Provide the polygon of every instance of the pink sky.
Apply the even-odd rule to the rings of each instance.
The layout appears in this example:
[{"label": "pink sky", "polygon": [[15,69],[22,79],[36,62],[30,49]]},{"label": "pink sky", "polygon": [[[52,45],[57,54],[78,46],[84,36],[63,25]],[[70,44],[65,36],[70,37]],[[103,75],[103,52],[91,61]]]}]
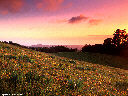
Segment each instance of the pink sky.
[{"label": "pink sky", "polygon": [[29,45],[40,44],[47,45],[51,44],[56,45],[77,45],[94,44],[103,43],[104,39],[111,37],[116,29],[128,29],[128,21],[127,23],[128,17],[128,1],[126,0],[5,0],[1,0],[0,3],[0,35],[0,40],[11,41],[22,44],[23,45]]}]

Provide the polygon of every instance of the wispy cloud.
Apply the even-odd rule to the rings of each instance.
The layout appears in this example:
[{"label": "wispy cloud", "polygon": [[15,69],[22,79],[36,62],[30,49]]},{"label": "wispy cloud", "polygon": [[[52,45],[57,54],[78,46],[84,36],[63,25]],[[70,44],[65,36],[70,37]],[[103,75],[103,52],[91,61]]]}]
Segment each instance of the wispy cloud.
[{"label": "wispy cloud", "polygon": [[64,1],[65,0],[41,0],[41,1],[36,4],[38,5],[36,5],[38,9],[42,9],[46,11],[54,11],[58,9],[59,9],[59,8]]},{"label": "wispy cloud", "polygon": [[103,20],[99,19],[96,19],[82,15],[74,17],[70,18],[72,19],[67,20],[69,24],[75,24],[83,22],[85,22],[90,25],[91,25],[91,26],[100,24]]},{"label": "wispy cloud", "polygon": [[68,23],[74,24],[75,23],[79,23],[85,21],[89,19],[89,17],[85,17],[84,15],[79,15],[81,16],[72,17],[72,18],[68,20]]},{"label": "wispy cloud", "polygon": [[101,23],[103,21],[100,19],[90,19],[88,23],[91,25],[97,25]]},{"label": "wispy cloud", "polygon": [[93,39],[102,39],[102,40],[106,38],[112,38],[114,36],[112,35],[88,35],[88,38]]},{"label": "wispy cloud", "polygon": [[54,22],[59,23],[63,23],[68,21],[65,19],[61,20],[57,20]]},{"label": "wispy cloud", "polygon": [[[36,8],[39,9],[41,9],[47,11],[55,11],[62,7],[61,5],[63,5],[61,4],[65,1],[63,0],[32,0],[31,2],[29,1],[28,3],[28,0],[0,0],[0,14],[5,15],[9,13],[13,13],[20,12],[21,9],[23,8],[24,11]],[[66,6],[63,6],[63,7],[70,7],[72,5],[70,3],[70,6],[69,6],[69,2]]]},{"label": "wispy cloud", "polygon": [[21,9],[24,3],[24,0],[0,0],[0,13],[4,15],[8,14],[10,11],[12,13],[17,12]]}]

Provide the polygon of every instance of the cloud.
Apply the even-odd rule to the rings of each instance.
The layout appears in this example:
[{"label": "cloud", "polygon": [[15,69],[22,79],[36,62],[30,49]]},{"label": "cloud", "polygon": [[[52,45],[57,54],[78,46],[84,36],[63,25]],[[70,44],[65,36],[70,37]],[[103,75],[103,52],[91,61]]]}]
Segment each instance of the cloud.
[{"label": "cloud", "polygon": [[22,7],[24,2],[22,1],[24,0],[0,0],[0,13],[4,15],[8,14],[10,12],[18,12]]},{"label": "cloud", "polygon": [[112,37],[114,35],[87,35],[90,37],[103,37],[107,38],[108,37]]},{"label": "cloud", "polygon": [[55,11],[60,8],[61,4],[65,1],[63,0],[41,0],[41,1],[36,4],[38,5],[36,5],[38,9],[42,9],[46,11]]},{"label": "cloud", "polygon": [[61,19],[63,20],[57,20],[54,22],[59,23],[63,23],[68,21],[65,19]]},{"label": "cloud", "polygon": [[80,15],[80,16],[73,17],[67,21],[69,22],[68,23],[74,24],[75,23],[80,23],[80,22],[88,20],[89,17],[85,17],[84,15]]},{"label": "cloud", "polygon": [[112,35],[88,35],[88,39],[92,39],[99,40],[103,40],[107,38],[112,38],[114,36]]},{"label": "cloud", "polygon": [[85,21],[87,24],[91,25],[91,26],[100,24],[103,20],[101,19],[95,19],[91,17],[83,16],[85,15],[79,15],[81,16],[72,17],[72,18],[68,20],[64,19],[56,21],[59,23],[68,22],[70,24],[77,24]]},{"label": "cloud", "polygon": [[91,25],[97,25],[101,23],[103,21],[99,19],[90,19],[88,23]]},{"label": "cloud", "polygon": [[3,10],[5,11],[1,11],[0,14],[5,15],[9,14],[8,13],[8,10]]}]

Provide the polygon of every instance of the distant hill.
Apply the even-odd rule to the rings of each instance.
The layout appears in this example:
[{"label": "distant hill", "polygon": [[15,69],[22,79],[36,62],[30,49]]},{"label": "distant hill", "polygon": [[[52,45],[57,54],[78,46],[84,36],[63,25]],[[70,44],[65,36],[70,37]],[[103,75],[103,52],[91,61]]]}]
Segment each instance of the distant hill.
[{"label": "distant hill", "polygon": [[[72,49],[77,48],[78,50],[82,50],[80,49],[85,45],[61,45],[69,48],[74,48]],[[30,47],[49,47],[47,48],[54,46],[52,47],[57,46],[59,45],[46,45],[39,44],[35,45],[28,46]],[[60,44],[59,46],[61,46]]]}]

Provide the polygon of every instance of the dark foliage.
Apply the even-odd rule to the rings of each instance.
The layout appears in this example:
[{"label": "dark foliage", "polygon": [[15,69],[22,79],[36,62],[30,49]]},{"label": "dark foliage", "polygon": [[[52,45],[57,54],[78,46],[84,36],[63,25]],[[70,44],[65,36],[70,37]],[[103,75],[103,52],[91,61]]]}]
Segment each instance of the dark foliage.
[{"label": "dark foliage", "polygon": [[78,50],[76,49],[72,49],[71,47],[71,49],[64,46],[56,46],[54,47],[49,47],[51,48],[45,47],[29,47],[29,48],[34,50],[48,53],[52,53],[63,52],[76,52]]},{"label": "dark foliage", "polygon": [[103,44],[88,45],[85,45],[82,49],[81,51],[83,52],[87,52],[100,53],[107,54],[116,55],[127,56],[128,50],[128,35],[126,33],[125,29],[123,30],[117,29],[113,35],[115,36],[113,38],[109,38],[105,39]]}]

